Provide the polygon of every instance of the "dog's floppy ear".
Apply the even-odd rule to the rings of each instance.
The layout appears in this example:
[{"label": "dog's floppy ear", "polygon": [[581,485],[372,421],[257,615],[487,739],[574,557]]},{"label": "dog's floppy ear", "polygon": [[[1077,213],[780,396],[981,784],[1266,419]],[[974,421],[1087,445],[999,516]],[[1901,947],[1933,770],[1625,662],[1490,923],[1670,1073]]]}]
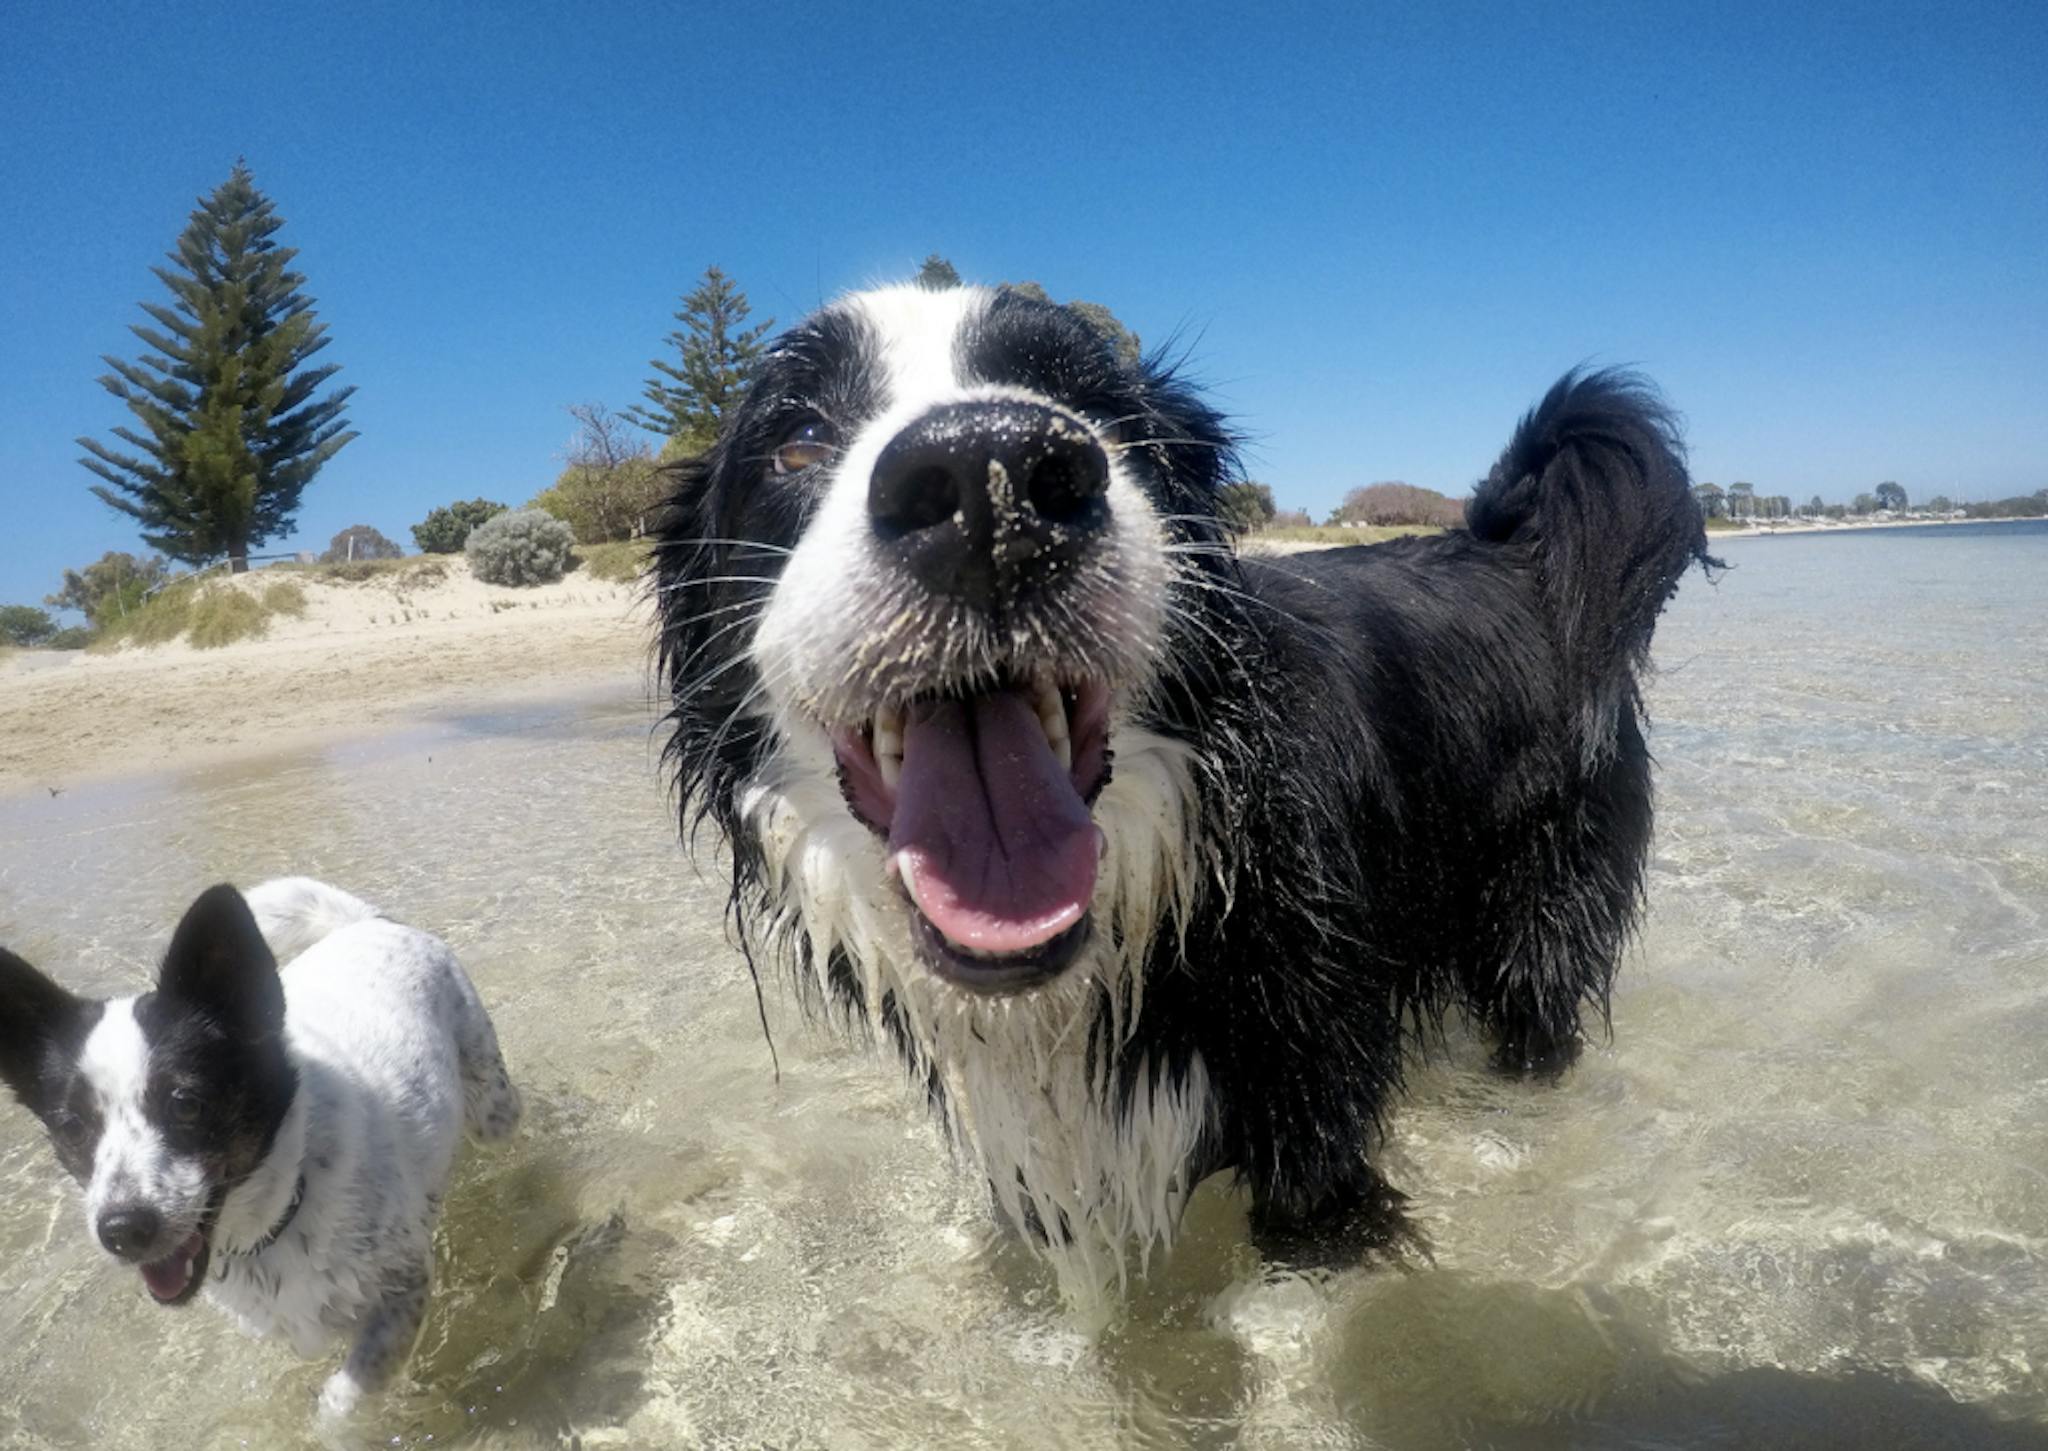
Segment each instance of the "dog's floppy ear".
[{"label": "dog's floppy ear", "polygon": [[286,1012],[283,987],[274,958],[245,899],[234,886],[222,884],[208,889],[190,906],[175,931],[159,974],[158,991],[209,1009],[226,1025],[256,1037],[282,1032]]},{"label": "dog's floppy ear", "polygon": [[15,954],[0,947],[0,1077],[18,1100],[32,1111],[44,1112],[42,1087],[50,1053],[75,1047],[70,1041],[92,1004],[71,994]]}]

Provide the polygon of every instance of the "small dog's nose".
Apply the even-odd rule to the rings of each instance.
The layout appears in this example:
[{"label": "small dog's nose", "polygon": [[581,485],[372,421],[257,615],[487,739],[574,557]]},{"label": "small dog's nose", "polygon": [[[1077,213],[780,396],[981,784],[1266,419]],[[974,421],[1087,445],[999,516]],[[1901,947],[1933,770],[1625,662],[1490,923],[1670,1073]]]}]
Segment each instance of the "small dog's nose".
[{"label": "small dog's nose", "polygon": [[96,1227],[99,1240],[108,1251],[126,1260],[138,1260],[158,1238],[162,1229],[161,1216],[147,1206],[123,1206],[100,1214]]},{"label": "small dog's nose", "polygon": [[873,529],[915,578],[933,592],[987,610],[1012,602],[1036,583],[1055,580],[1108,529],[1109,458],[1090,428],[1072,416],[1033,402],[989,401],[943,405],[909,425],[883,448],[871,476],[868,504]]}]

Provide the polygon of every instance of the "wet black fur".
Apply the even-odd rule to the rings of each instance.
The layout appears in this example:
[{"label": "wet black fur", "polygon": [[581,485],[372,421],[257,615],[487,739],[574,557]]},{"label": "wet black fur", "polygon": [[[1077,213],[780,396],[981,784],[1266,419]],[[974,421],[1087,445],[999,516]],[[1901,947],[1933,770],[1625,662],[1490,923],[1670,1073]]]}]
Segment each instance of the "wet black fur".
[{"label": "wet black fur", "polygon": [[[285,995],[277,964],[240,892],[221,884],[202,894],[182,918],[164,958],[156,990],[137,999],[134,1014],[150,1045],[151,1067],[147,1111],[173,1152],[201,1157],[224,1191],[240,1183],[259,1166],[270,1149],[297,1090],[297,1076],[285,1048]],[[203,1107],[198,1121],[181,1126],[169,1112],[169,1096],[180,1087],[194,1094]]]},{"label": "wet black fur", "polygon": [[[144,1111],[175,1153],[200,1157],[217,1183],[216,1202],[261,1163],[285,1117],[298,1083],[284,1046],[285,997],[275,962],[239,892],[227,885],[204,892],[182,918],[165,955],[156,989],[137,998],[133,1012],[150,1049]],[[103,1003],[72,996],[15,955],[0,948],[0,1078],[45,1125],[61,1164],[81,1182],[89,1179],[101,1124],[92,1092],[77,1070],[77,1058],[103,1011]],[[181,1124],[170,1108],[171,1095],[181,1088],[196,1096],[202,1108],[196,1121]]]},{"label": "wet black fur", "polygon": [[90,1176],[93,1153],[102,1129],[99,1112],[76,1068],[79,1051],[103,1012],[102,1004],[69,994],[15,954],[0,947],[0,1076],[17,1100],[44,1124],[61,1165],[81,1182]]},{"label": "wet black fur", "polygon": [[[1169,672],[1149,727],[1195,747],[1204,812],[1198,842],[1220,867],[1185,934],[1160,933],[1134,1036],[1114,1045],[1105,1000],[1092,1047],[1125,1102],[1143,1071],[1180,1078],[1199,1054],[1214,1099],[1209,1137],[1193,1175],[1232,1168],[1249,1184],[1261,1223],[1307,1225],[1390,1205],[1366,1155],[1402,1077],[1405,1036],[1459,1010],[1491,1032],[1514,1067],[1564,1060],[1579,1041],[1584,1009],[1603,1014],[1617,960],[1639,916],[1653,803],[1638,681],[1657,614],[1691,564],[1711,564],[1672,419],[1646,383],[1625,373],[1568,373],[1526,418],[1469,505],[1466,530],[1279,559],[1236,559],[1215,516],[1216,490],[1236,476],[1232,439],[1219,418],[1156,356],[1131,370],[1067,311],[1004,293],[963,349],[979,377],[1025,385],[1097,421],[1126,443],[1187,567],[1174,589]],[[791,417],[822,395],[859,400],[875,343],[839,314],[786,338],[720,442],[683,474],[656,553],[663,675],[673,701],[668,747],[685,835],[710,825],[730,848],[733,921],[749,956],[787,957],[801,986],[812,983],[805,940],[763,941],[763,858],[737,807],[767,745],[760,727],[735,715],[758,684],[745,652],[751,621],[803,526],[809,500],[764,465]],[[849,1018],[864,1011],[854,973],[827,974]],[[937,1079],[899,1030],[890,1034],[938,1102]]]}]

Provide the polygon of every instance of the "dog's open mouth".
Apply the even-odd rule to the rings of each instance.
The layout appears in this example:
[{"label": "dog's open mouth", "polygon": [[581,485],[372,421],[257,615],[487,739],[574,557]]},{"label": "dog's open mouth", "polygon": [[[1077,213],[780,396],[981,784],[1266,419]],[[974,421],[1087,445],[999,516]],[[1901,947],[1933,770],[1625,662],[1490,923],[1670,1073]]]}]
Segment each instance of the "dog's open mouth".
[{"label": "dog's open mouth", "polygon": [[157,1303],[168,1306],[180,1306],[189,1302],[203,1285],[210,1258],[210,1233],[203,1227],[189,1235],[169,1254],[155,1261],[142,1263],[140,1272],[150,1295]]},{"label": "dog's open mouth", "polygon": [[834,742],[843,791],[853,812],[886,839],[889,861],[912,903],[918,948],[933,971],[961,986],[992,993],[1014,992],[1048,980],[1069,965],[1086,939],[1101,845],[1089,806],[1108,778],[1109,689],[1099,681],[1063,686],[1043,679],[961,696],[920,698],[883,708],[865,728],[835,731]]}]

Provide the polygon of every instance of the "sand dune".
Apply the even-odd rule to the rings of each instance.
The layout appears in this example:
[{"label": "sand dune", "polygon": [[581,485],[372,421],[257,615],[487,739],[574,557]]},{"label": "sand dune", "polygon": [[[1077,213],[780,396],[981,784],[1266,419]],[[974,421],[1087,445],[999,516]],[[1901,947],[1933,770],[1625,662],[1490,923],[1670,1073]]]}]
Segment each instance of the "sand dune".
[{"label": "sand dune", "polygon": [[550,690],[576,690],[609,678],[645,677],[652,636],[638,588],[573,574],[552,585],[517,590],[483,584],[458,556],[442,559],[442,578],[417,569],[351,583],[259,572],[234,583],[256,591],[282,577],[300,582],[308,607],[298,618],[274,617],[264,637],[206,651],[178,642],[105,654],[24,652],[0,661],[0,793],[192,764],[367,732],[417,717]]}]

